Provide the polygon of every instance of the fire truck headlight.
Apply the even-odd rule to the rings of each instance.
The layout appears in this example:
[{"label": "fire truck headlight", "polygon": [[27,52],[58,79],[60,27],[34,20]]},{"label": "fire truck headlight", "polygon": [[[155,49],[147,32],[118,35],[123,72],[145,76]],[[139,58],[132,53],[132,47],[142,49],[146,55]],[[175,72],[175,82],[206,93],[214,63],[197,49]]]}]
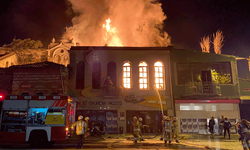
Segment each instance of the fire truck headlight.
[{"label": "fire truck headlight", "polygon": [[66,131],[68,131],[68,127],[66,127]]}]

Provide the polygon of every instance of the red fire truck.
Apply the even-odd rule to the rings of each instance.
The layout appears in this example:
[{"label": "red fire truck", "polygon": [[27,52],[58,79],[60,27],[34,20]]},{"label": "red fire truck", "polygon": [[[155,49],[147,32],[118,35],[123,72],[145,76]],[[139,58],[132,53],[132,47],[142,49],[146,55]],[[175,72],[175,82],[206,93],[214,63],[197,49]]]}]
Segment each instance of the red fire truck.
[{"label": "red fire truck", "polygon": [[5,142],[27,142],[32,145],[45,144],[51,145],[58,141],[64,141],[73,132],[69,133],[70,129],[71,123],[75,121],[75,105],[72,101],[68,96],[52,95],[48,96],[40,95],[31,96],[27,95],[16,96],[12,95],[5,95],[5,99],[2,103],[2,106],[0,120],[0,141]]}]

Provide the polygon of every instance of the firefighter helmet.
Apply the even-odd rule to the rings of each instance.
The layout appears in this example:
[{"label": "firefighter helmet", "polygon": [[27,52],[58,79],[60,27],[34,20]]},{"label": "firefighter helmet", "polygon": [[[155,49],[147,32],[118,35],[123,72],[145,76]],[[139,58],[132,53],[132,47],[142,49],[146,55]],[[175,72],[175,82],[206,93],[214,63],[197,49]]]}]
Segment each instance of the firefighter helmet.
[{"label": "firefighter helmet", "polygon": [[137,117],[135,116],[134,115],[133,120],[137,120]]},{"label": "firefighter helmet", "polygon": [[166,120],[167,116],[163,116],[163,120]]},{"label": "firefighter helmet", "polygon": [[170,121],[170,117],[168,116],[166,116],[166,120],[169,121]]},{"label": "firefighter helmet", "polygon": [[142,121],[143,121],[143,119],[141,117],[137,120]]},{"label": "firefighter helmet", "polygon": [[82,120],[83,118],[83,116],[81,114],[79,117],[78,115],[78,120]]},{"label": "firefighter helmet", "polygon": [[88,121],[89,119],[89,117],[85,117],[85,121]]}]

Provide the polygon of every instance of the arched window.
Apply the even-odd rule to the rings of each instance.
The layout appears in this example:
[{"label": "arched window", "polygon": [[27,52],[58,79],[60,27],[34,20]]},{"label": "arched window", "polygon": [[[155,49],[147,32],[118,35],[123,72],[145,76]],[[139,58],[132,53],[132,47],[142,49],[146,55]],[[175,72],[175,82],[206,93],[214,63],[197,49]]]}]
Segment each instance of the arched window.
[{"label": "arched window", "polygon": [[85,63],[83,61],[79,61],[77,64],[76,69],[76,89],[84,89],[84,81],[85,67]]},{"label": "arched window", "polygon": [[9,62],[7,60],[5,66],[6,68],[9,67]]},{"label": "arched window", "polygon": [[158,89],[164,89],[164,70],[162,62],[158,62],[160,61],[156,62],[154,65],[155,71],[155,87]]},{"label": "arched window", "polygon": [[100,89],[101,87],[101,63],[99,62],[94,62],[92,68],[92,89]]},{"label": "arched window", "polygon": [[148,67],[147,63],[143,61],[144,62],[140,62],[139,65],[139,88],[142,89],[148,89]]},{"label": "arched window", "polygon": [[123,84],[124,88],[131,88],[131,63],[129,62],[125,62],[123,65]]},{"label": "arched window", "polygon": [[112,61],[113,62],[109,62],[107,65],[107,76],[110,76],[110,78],[112,81],[114,86],[116,87],[116,63]]}]

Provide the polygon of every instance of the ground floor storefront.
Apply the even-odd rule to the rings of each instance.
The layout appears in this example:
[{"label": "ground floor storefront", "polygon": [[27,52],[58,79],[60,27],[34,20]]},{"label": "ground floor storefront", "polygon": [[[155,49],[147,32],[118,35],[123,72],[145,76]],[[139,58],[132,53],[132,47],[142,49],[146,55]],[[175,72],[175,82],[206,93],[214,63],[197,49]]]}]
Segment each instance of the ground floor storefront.
[{"label": "ground floor storefront", "polygon": [[219,125],[220,119],[222,114],[223,115],[228,118],[231,123],[233,127],[230,129],[232,134],[236,132],[235,127],[235,123],[240,117],[239,104],[239,100],[175,100],[175,105],[176,115],[178,119],[179,123],[179,129],[181,133],[195,133],[206,134],[208,131],[208,126],[207,128],[208,123],[212,116],[215,118],[215,133],[219,133]]},{"label": "ground floor storefront", "polygon": [[163,111],[159,105],[154,104],[154,108],[148,104],[147,105],[140,103],[132,103],[117,99],[96,99],[96,100],[84,98],[76,103],[76,113],[75,120],[80,114],[84,117],[89,117],[89,123],[88,121],[89,126],[96,125],[103,127],[106,131],[106,133],[113,134],[132,133],[132,123],[134,115],[138,118],[140,117],[144,120],[141,123],[148,126],[141,129],[143,133],[157,133],[161,132],[162,127],[161,123],[162,119],[162,111],[167,116],[166,104],[167,103],[163,102]]}]

